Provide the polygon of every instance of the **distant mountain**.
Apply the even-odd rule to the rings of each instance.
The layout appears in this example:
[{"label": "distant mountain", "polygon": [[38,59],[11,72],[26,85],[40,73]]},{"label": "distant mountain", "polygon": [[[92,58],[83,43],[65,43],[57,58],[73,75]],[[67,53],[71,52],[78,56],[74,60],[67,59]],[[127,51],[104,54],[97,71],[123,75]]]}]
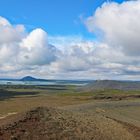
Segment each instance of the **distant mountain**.
[{"label": "distant mountain", "polygon": [[47,81],[44,79],[39,79],[29,76],[25,76],[27,77],[23,77],[23,78],[19,80],[22,81]]},{"label": "distant mountain", "polygon": [[83,91],[89,91],[98,90],[111,89],[126,90],[140,90],[140,82],[134,81],[123,81],[107,80],[97,80],[94,82],[90,83],[83,87],[82,88]]}]

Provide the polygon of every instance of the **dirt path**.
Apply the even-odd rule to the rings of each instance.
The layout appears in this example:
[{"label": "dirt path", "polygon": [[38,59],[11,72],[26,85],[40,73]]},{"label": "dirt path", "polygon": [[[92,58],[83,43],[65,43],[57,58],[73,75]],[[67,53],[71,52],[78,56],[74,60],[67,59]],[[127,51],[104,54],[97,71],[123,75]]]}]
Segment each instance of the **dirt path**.
[{"label": "dirt path", "polygon": [[10,116],[13,115],[17,114],[17,112],[9,112],[11,113],[7,113],[6,115],[0,115],[0,120]]}]

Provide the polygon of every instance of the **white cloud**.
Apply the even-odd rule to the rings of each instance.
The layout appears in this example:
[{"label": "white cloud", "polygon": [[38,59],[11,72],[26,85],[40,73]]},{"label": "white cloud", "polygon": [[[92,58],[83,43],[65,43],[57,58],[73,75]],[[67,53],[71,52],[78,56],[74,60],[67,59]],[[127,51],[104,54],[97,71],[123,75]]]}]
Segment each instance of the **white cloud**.
[{"label": "white cloud", "polygon": [[140,0],[136,0],[138,1],[130,1],[124,2],[121,4],[119,4],[115,2],[108,3],[108,2],[103,4],[100,8],[99,7],[93,15],[93,16],[88,17],[85,23],[89,30],[89,31],[94,33],[102,39],[111,46],[119,48],[121,48],[126,55],[138,55],[139,57],[140,47],[140,35],[139,37],[140,29]]},{"label": "white cloud", "polygon": [[53,46],[48,44],[47,38],[47,33],[41,29],[36,29],[29,33],[27,33],[23,25],[11,25],[5,18],[1,17],[0,18],[0,74],[2,74],[6,76],[11,74],[11,76],[15,74],[20,71],[25,71],[27,70],[30,74],[30,70],[35,69],[41,65],[47,65],[49,64],[56,59],[56,48]]},{"label": "white cloud", "polygon": [[34,30],[25,38],[21,41],[20,46],[21,52],[20,50],[19,57],[19,62],[24,63],[22,64],[35,65],[41,65],[48,64],[55,60],[55,55],[56,51],[54,46],[53,48],[53,46],[48,44],[47,37],[47,33],[41,29],[36,29]]},{"label": "white cloud", "polygon": [[32,32],[28,34],[26,33],[23,25],[19,25],[13,26],[5,19],[1,17],[0,20],[0,64],[3,65],[10,63],[11,64],[13,63],[17,65],[39,65],[48,64],[55,60],[55,47],[52,47],[54,46],[48,44],[47,37],[47,33],[41,29],[36,29],[32,31]]},{"label": "white cloud", "polygon": [[8,20],[0,16],[0,26],[11,26],[11,25]]},{"label": "white cloud", "polygon": [[25,26],[21,25],[12,26],[5,18],[1,17],[0,18],[0,44],[7,44],[12,42],[12,43],[20,41],[21,39],[24,35],[24,27]]},{"label": "white cloud", "polygon": [[76,79],[74,78],[101,79],[140,79],[140,55],[139,57],[140,49],[140,40],[139,36],[140,28],[140,0],[136,1],[129,1],[118,4],[114,2],[108,3],[103,4],[103,6],[97,9],[95,13],[91,16],[87,18],[85,22],[90,32],[92,32],[97,35],[98,40],[95,41],[83,39],[83,36],[52,36],[48,35],[44,30],[38,28],[28,33],[25,29],[23,25],[12,25],[4,18],[0,17],[0,77],[20,77],[24,75],[31,75],[40,77],[45,78],[55,78],[64,79],[69,78]]}]

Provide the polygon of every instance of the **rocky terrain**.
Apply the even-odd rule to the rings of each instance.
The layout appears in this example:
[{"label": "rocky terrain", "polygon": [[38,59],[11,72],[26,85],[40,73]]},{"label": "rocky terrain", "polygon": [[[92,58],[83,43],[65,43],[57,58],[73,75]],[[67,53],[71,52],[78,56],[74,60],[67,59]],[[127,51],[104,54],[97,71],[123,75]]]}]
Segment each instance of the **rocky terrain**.
[{"label": "rocky terrain", "polygon": [[74,111],[66,109],[61,108],[61,109],[52,108],[48,107],[39,107],[32,110],[22,114],[17,115],[14,117],[9,118],[5,119],[4,123],[0,125],[0,140],[139,140],[140,136],[140,129],[130,125],[112,119],[101,115],[97,112],[97,113],[86,113],[78,111]]}]

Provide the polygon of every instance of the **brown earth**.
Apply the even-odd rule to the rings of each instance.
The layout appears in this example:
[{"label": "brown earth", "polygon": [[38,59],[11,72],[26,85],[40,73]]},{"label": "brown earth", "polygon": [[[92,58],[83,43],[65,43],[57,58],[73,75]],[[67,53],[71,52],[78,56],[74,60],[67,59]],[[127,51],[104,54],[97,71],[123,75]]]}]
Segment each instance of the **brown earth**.
[{"label": "brown earth", "polygon": [[78,112],[61,109],[46,107],[39,107],[32,110],[22,114],[14,115],[10,117],[5,119],[5,123],[1,124],[0,129],[0,140],[139,140],[140,136],[140,128],[136,128],[135,126],[129,125],[110,118],[108,118],[97,113],[92,114],[88,113]]}]

